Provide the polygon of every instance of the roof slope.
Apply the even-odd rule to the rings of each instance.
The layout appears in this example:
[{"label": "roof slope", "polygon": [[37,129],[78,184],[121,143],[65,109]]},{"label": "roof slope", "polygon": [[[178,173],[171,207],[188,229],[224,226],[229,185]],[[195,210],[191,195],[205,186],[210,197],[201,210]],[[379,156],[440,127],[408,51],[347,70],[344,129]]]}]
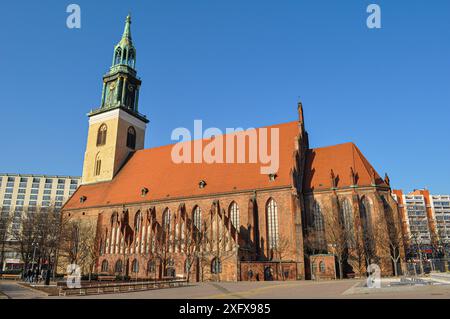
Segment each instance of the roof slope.
[{"label": "roof slope", "polygon": [[[292,184],[290,172],[294,165],[295,139],[299,132],[298,121],[267,127],[268,129],[279,128],[279,168],[276,180],[270,181],[267,175],[261,173],[260,168],[267,165],[259,163],[233,164],[222,163],[206,164],[177,164],[172,161],[171,154],[174,145],[170,145],[137,151],[132,156],[112,181],[80,186],[64,207],[63,210],[79,209],[97,206],[117,205],[124,204],[213,194],[288,186]],[[146,197],[141,197],[141,191],[145,186],[149,191]],[[202,190],[198,183],[203,180],[208,184]],[[81,204],[79,198],[86,196],[86,201]],[[212,140],[203,140],[203,145],[209,144]],[[268,150],[270,150],[271,143],[269,134]],[[248,152],[249,143],[247,141],[246,146]],[[226,154],[224,149],[224,159]]]},{"label": "roof slope", "polygon": [[332,187],[331,176],[332,169],[337,180],[337,188],[347,187],[352,186],[351,167],[357,176],[357,185],[362,186],[372,186],[373,172],[375,175],[375,185],[389,187],[373,168],[355,144],[351,143],[346,143],[338,145],[308,150],[306,160],[304,179],[304,191],[308,192],[320,190],[328,190]]}]

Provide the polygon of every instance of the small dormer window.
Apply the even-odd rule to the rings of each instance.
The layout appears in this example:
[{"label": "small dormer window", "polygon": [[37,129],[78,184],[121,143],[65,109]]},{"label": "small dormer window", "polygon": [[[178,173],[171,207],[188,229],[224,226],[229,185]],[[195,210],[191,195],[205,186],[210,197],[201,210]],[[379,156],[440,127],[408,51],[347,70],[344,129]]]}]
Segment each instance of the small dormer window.
[{"label": "small dormer window", "polygon": [[269,174],[269,180],[271,181],[275,181],[278,176],[276,175],[278,174]]},{"label": "small dormer window", "polygon": [[205,181],[203,180],[199,182],[199,187],[200,189],[204,189],[206,186],[207,185]]},{"label": "small dormer window", "polygon": [[141,196],[144,197],[149,193],[149,189],[145,187],[141,189]]},{"label": "small dormer window", "polygon": [[82,203],[86,202],[87,198],[86,196],[81,196],[80,199],[80,203]]}]

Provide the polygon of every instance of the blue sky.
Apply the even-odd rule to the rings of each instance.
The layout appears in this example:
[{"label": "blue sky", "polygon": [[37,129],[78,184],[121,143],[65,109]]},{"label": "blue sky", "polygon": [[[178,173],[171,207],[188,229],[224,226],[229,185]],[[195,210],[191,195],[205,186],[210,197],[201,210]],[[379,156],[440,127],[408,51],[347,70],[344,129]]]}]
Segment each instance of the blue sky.
[{"label": "blue sky", "polygon": [[[66,27],[68,1],[2,1],[2,40],[0,58],[0,107],[1,111],[0,140],[0,171],[14,173],[81,175],[88,123],[86,112],[99,106],[101,94],[101,77],[109,69],[114,45],[120,40],[126,15],[131,10],[133,18],[132,32],[137,51],[137,69],[143,81],[139,109],[151,119],[146,138],[146,148],[170,143],[171,131],[177,127],[192,128],[194,119],[202,119],[205,127],[256,127],[295,120],[298,96],[303,101],[312,148],[354,141],[380,174],[389,173],[393,187],[408,190],[426,187],[435,193],[450,193],[450,107],[450,2],[446,0],[422,1],[336,1],[193,0],[123,1],[73,1],[82,8],[82,29],[73,31]],[[366,7],[371,3],[380,4],[382,11],[382,30],[369,30],[366,26]]]}]

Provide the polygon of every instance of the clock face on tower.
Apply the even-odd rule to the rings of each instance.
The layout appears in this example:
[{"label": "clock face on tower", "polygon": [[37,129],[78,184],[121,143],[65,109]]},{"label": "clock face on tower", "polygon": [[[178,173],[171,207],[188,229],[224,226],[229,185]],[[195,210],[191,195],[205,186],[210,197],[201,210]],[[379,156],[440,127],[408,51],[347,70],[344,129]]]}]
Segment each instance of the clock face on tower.
[{"label": "clock face on tower", "polygon": [[129,84],[128,87],[128,89],[131,93],[132,91],[133,93],[134,89],[133,85]]}]

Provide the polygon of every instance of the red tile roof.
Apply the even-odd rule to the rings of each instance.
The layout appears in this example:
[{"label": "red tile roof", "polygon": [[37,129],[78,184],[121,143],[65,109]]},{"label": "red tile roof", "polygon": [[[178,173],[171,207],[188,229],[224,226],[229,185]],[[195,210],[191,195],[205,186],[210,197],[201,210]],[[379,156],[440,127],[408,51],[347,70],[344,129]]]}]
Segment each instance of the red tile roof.
[{"label": "red tile roof", "polygon": [[[259,189],[269,189],[288,186],[292,185],[290,173],[294,166],[295,141],[299,133],[298,121],[271,126],[267,128],[279,128],[280,146],[280,163],[277,177],[274,181],[270,181],[268,176],[260,173],[261,163],[234,164],[205,164],[175,164],[171,157],[172,145],[165,146],[137,151],[117,174],[112,181],[80,186],[63,208],[65,210],[143,202],[242,191],[249,191]],[[370,186],[372,182],[372,167],[356,146],[352,143],[307,150],[304,180],[304,192],[316,190],[330,190],[331,186],[330,172],[332,168],[338,181],[337,188],[352,186],[350,171],[351,166],[358,175],[358,186]],[[375,177],[377,185],[387,186],[376,172]],[[147,188],[150,192],[144,197],[140,196],[142,188]],[[202,189],[198,186],[200,181],[206,181],[206,187]],[[80,197],[86,196],[85,203],[80,203]],[[209,144],[210,140],[203,140],[203,145]]]},{"label": "red tile roof", "polygon": [[329,189],[332,187],[331,176],[332,169],[337,181],[337,188],[348,187],[353,184],[351,176],[351,167],[357,176],[357,186],[372,186],[373,172],[375,175],[375,185],[389,187],[373,168],[355,144],[351,143],[345,143],[345,144],[313,149],[307,151],[304,179],[304,192],[308,192]]},{"label": "red tile roof", "polygon": [[[171,154],[173,145],[171,145],[136,151],[112,181],[80,186],[63,208],[64,210],[77,209],[99,206],[118,205],[122,204],[196,196],[287,186],[292,184],[290,172],[294,165],[295,139],[299,132],[298,121],[266,127],[279,129],[280,150],[279,167],[275,181],[270,181],[268,175],[263,175],[260,170],[261,166],[267,166],[260,163],[232,164],[223,163],[205,164],[176,164],[172,161]],[[149,191],[146,197],[141,197],[141,191],[145,186]],[[198,183],[203,180],[207,183],[206,187],[201,189]],[[86,196],[85,203],[80,203],[80,197]],[[204,145],[208,144],[211,140],[203,140]],[[271,143],[269,139],[269,153]]]}]

